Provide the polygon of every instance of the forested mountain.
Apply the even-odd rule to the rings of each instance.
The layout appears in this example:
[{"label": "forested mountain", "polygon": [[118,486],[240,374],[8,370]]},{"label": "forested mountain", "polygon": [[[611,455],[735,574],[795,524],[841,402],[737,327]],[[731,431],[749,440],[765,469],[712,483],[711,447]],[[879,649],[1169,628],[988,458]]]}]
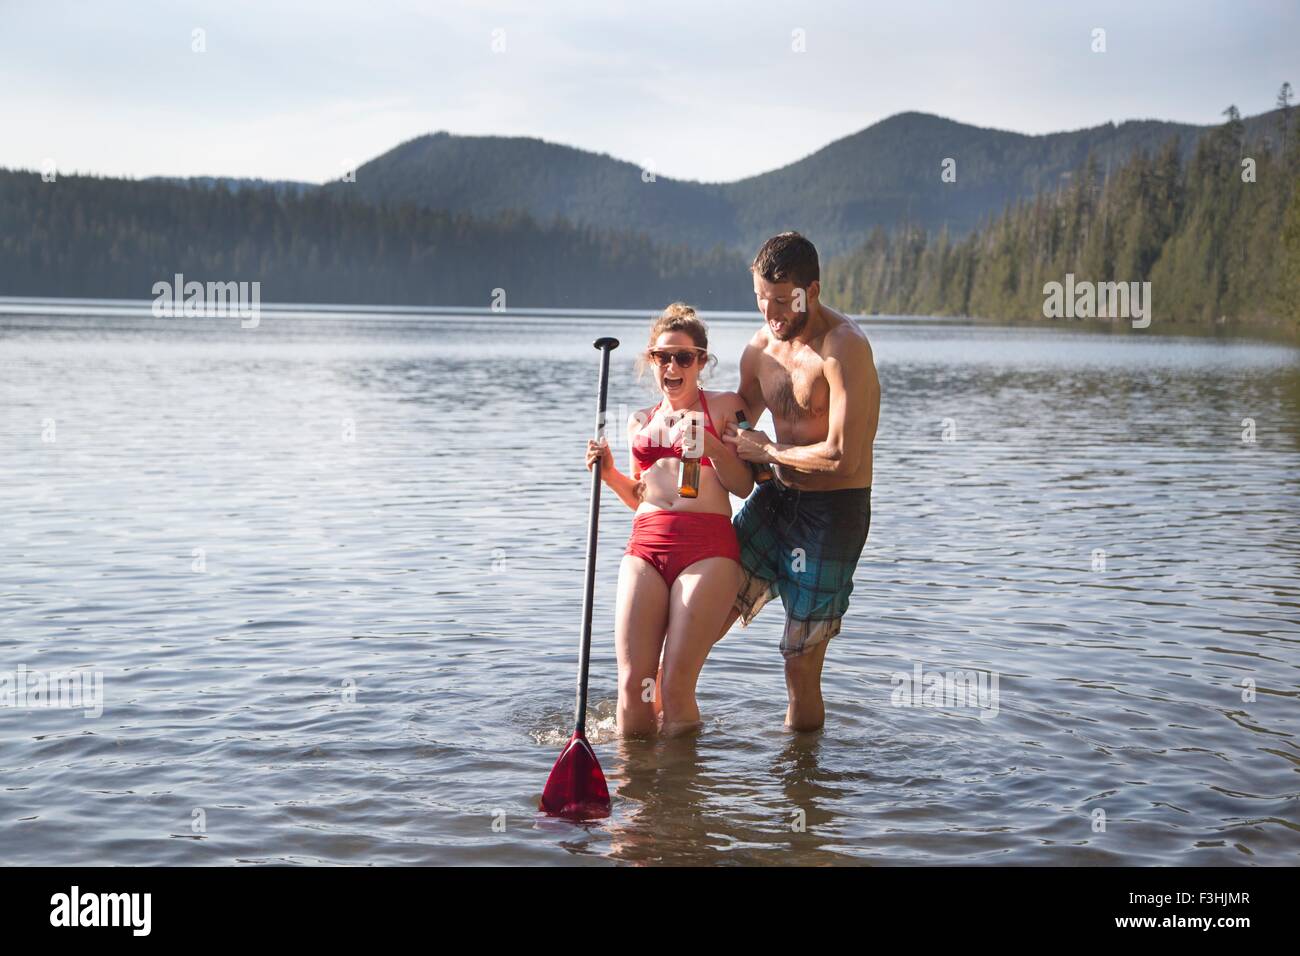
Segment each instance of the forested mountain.
[{"label": "forested mountain", "polygon": [[543,222],[559,217],[604,229],[643,232],[663,242],[706,248],[718,244],[735,245],[734,210],[716,187],[655,176],[654,182],[643,181],[641,167],[607,156],[526,137],[456,136],[441,132],[408,141],[356,169],[356,182],[332,182],[323,187],[331,195],[356,197],[372,203],[411,202],[422,207],[485,216],[518,209]]},{"label": "forested mountain", "polygon": [[0,170],[0,295],[150,298],[153,284],[182,272],[188,281],[260,281],[262,302],[289,302],[491,306],[495,289],[504,289],[506,307],[649,307],[680,298],[714,309],[746,307],[751,301],[745,261],[740,255],[658,245],[641,236],[609,233],[563,223],[539,224],[523,213],[505,213],[487,220],[405,206],[377,206],[350,199],[337,200],[319,189],[300,196],[271,187],[238,189],[76,176],[45,183],[38,174]]},{"label": "forested mountain", "polygon": [[[1145,121],[1038,138],[980,129],[920,114],[900,115],[780,170],[727,186],[644,180],[632,164],[531,140],[435,136],[413,141],[358,170],[357,181],[322,187],[203,178],[184,182],[63,176],[47,184],[37,173],[0,170],[0,295],[150,298],[153,284],[181,272],[189,281],[261,281],[261,301],[484,306],[503,288],[507,306],[652,309],[679,298],[706,309],[754,309],[747,264],[760,240],[778,229],[799,228],[822,250],[826,301],[851,311],[1042,318],[1044,283],[1073,275],[1093,282],[1152,282],[1156,319],[1261,321],[1300,316],[1300,131],[1289,126],[1289,108],[1244,121],[1233,110],[1227,124],[1206,129]],[[949,152],[956,161],[956,182],[941,181],[941,161]],[[408,193],[413,183],[422,197],[449,208],[428,208]],[[727,239],[708,233],[716,221],[730,222]],[[1242,159],[1253,161],[1254,182],[1242,182]]]},{"label": "forested mountain", "polygon": [[[521,137],[457,136],[442,132],[410,140],[358,168],[355,182],[335,182],[323,187],[335,195],[355,195],[372,202],[410,201],[422,206],[483,216],[518,209],[546,222],[555,216],[609,230],[635,229],[661,241],[709,248],[720,243],[749,256],[768,235],[790,228],[803,230],[827,256],[853,248],[876,226],[889,230],[908,225],[962,236],[1007,203],[1053,189],[1091,153],[1104,171],[1142,149],[1153,151],[1171,137],[1179,137],[1186,160],[1208,127],[1153,121],[1132,121],[1070,132],[1034,136],[982,128],[920,113],[903,113],[830,144],[794,164],[732,183],[710,184],[656,177],[647,183],[639,166],[604,155]],[[1274,118],[1267,114],[1247,120],[1248,132],[1270,128]],[[942,161],[955,160],[955,182],[941,181]]]},{"label": "forested mountain", "polygon": [[1095,155],[1064,186],[1013,204],[977,232],[964,237],[912,228],[890,234],[877,228],[862,247],[830,264],[824,295],[848,310],[1033,319],[1043,317],[1045,282],[1063,282],[1067,273],[1091,282],[1151,282],[1154,320],[1186,322],[1300,320],[1300,138],[1279,113],[1272,131],[1256,127],[1253,138],[1232,109],[1227,122],[1199,140],[1188,162],[1177,140],[1169,140],[1155,153],[1142,150],[1106,175]]}]

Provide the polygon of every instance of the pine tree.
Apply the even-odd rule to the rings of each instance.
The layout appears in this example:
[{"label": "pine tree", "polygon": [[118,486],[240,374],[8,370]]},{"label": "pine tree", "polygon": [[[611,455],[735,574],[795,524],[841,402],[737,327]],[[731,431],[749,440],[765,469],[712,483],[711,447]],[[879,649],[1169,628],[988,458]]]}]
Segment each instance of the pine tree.
[{"label": "pine tree", "polygon": [[1290,82],[1283,82],[1278,92],[1275,105],[1279,112],[1279,127],[1281,143],[1281,151],[1284,155],[1288,149],[1293,93]]},{"label": "pine tree", "polygon": [[1300,331],[1300,181],[1293,183],[1291,202],[1286,214],[1282,238],[1283,250],[1281,275],[1278,285],[1278,310],[1281,315],[1291,320],[1297,331]]}]

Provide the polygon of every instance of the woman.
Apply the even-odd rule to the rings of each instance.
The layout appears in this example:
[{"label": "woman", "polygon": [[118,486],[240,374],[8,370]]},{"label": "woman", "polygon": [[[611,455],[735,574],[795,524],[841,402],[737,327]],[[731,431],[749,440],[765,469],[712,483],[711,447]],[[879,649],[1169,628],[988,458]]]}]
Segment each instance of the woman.
[{"label": "woman", "polygon": [[[690,307],[679,302],[670,305],[652,325],[647,351],[637,360],[640,370],[650,363],[662,398],[655,407],[639,410],[629,418],[630,475],[617,470],[607,441],[588,440],[586,463],[589,470],[601,460],[601,478],[635,514],[631,536],[620,567],[615,629],[619,673],[618,728],[623,735],[680,734],[698,729],[701,721],[694,694],[698,676],[735,599],[741,582],[740,557],[728,493],[747,498],[754,484],[751,469],[719,437],[742,406],[735,392],[705,392],[698,383],[705,361],[717,362],[708,352],[707,328]],[[679,470],[683,456],[701,456],[697,498],[679,496]]]}]

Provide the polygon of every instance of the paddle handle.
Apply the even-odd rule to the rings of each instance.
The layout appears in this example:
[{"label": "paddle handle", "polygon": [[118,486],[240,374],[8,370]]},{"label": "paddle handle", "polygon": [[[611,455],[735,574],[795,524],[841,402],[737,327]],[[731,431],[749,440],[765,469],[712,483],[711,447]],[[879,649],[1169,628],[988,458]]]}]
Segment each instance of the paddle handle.
[{"label": "paddle handle", "polygon": [[[582,622],[575,716],[576,731],[584,734],[588,691],[588,680],[593,608],[595,570],[601,485],[601,460],[598,456],[592,469]],[[601,361],[595,432],[595,440],[599,442],[604,437],[610,352],[619,345],[618,339],[603,336],[594,342],[592,346],[601,351]]]}]

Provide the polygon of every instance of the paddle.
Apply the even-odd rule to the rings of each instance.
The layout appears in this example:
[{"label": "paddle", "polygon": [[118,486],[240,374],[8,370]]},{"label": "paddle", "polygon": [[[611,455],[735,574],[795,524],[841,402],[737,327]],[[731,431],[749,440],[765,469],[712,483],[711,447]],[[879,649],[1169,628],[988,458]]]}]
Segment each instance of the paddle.
[{"label": "paddle", "polygon": [[[611,813],[610,799],[605,779],[595,754],[585,736],[585,728],[598,521],[601,486],[601,463],[598,458],[593,466],[587,543],[586,572],[577,691],[575,729],[549,775],[539,806],[546,814],[576,820],[606,817]],[[595,436],[598,442],[603,436],[604,430],[610,352],[619,345],[618,339],[603,336],[592,344],[602,352]]]}]

